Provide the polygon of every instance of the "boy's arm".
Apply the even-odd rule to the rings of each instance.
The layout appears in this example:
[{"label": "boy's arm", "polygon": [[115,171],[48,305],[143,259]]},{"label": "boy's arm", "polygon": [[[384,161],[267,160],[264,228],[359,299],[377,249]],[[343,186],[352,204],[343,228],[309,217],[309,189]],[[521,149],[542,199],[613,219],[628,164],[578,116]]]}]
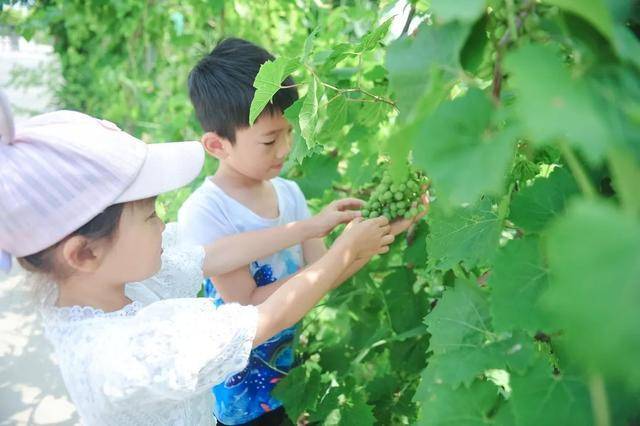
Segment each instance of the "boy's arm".
[{"label": "boy's arm", "polygon": [[238,303],[244,305],[257,305],[263,302],[280,287],[288,281],[290,277],[282,279],[265,286],[258,287],[255,282],[247,266],[225,274],[211,277],[217,292],[225,303]]},{"label": "boy's arm", "polygon": [[360,216],[359,212],[345,209],[350,203],[349,198],[336,203],[332,203],[319,214],[305,220],[293,222],[277,227],[231,235],[218,239],[213,243],[205,246],[205,258],[203,264],[203,272],[205,276],[216,276],[228,273],[248,264],[252,261],[272,254],[307,240],[323,237],[339,224],[348,222]]}]

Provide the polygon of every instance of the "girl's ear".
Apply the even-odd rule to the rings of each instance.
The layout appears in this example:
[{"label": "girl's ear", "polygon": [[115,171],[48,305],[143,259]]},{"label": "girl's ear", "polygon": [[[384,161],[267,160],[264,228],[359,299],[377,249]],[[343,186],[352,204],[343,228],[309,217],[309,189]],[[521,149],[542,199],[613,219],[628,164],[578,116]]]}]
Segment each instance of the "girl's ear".
[{"label": "girl's ear", "polygon": [[104,252],[101,242],[99,241],[92,242],[83,236],[74,236],[69,238],[62,244],[61,255],[66,265],[73,270],[90,273],[97,270],[101,263]]},{"label": "girl's ear", "polygon": [[229,140],[220,136],[215,132],[207,132],[202,136],[201,141],[203,145],[206,152],[218,159],[225,159],[229,156],[232,145]]}]

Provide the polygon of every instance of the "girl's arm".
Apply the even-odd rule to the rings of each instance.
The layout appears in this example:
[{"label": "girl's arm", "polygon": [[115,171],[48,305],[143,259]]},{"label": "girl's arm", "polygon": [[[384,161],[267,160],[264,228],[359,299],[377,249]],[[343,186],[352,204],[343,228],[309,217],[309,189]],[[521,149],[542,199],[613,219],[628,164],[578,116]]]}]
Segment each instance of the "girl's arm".
[{"label": "girl's arm", "polygon": [[260,344],[280,331],[295,324],[329,291],[334,288],[340,278],[357,259],[367,256],[371,253],[383,253],[389,250],[387,246],[393,241],[393,236],[388,235],[389,229],[387,218],[377,218],[364,221],[360,221],[345,230],[323,257],[287,281],[262,303],[257,307],[259,316],[256,336],[253,343],[254,347]]}]

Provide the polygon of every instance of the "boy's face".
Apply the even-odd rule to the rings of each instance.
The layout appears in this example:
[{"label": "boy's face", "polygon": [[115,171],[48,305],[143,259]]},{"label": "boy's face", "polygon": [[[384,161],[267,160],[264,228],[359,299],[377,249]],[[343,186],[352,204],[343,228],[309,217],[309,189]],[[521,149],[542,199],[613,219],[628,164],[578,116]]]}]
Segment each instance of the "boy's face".
[{"label": "boy's face", "polygon": [[266,112],[256,120],[253,126],[236,130],[236,140],[233,145],[228,140],[223,140],[224,158],[217,156],[229,166],[243,175],[258,180],[267,180],[278,176],[291,149],[292,139],[291,126],[281,113],[277,112],[272,115]]}]

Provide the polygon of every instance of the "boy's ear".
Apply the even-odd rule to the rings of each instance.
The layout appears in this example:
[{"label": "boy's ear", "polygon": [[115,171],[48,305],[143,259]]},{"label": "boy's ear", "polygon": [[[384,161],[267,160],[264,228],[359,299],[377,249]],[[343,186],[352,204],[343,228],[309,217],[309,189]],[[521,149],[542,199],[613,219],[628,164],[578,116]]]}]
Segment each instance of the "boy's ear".
[{"label": "boy's ear", "polygon": [[231,147],[230,141],[220,136],[215,132],[207,132],[202,136],[201,140],[204,148],[206,152],[218,159],[225,159],[229,156]]},{"label": "boy's ear", "polygon": [[62,245],[61,255],[66,265],[74,270],[82,272],[95,272],[98,268],[102,260],[101,258],[103,253],[99,244],[91,244],[89,240],[85,237],[76,235],[66,240]]}]

